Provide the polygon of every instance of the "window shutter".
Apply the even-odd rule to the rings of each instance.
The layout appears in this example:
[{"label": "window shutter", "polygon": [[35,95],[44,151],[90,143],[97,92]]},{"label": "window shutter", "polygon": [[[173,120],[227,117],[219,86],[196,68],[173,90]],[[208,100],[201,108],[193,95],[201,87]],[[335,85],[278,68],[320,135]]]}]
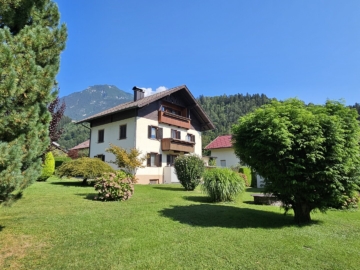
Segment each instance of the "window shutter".
[{"label": "window shutter", "polygon": [[192,135],[191,137],[191,141],[195,143],[195,135]]},{"label": "window shutter", "polygon": [[162,167],[162,154],[157,154],[157,167]]},{"label": "window shutter", "polygon": [[147,166],[150,167],[151,165],[151,154],[147,154]]},{"label": "window shutter", "polygon": [[152,128],[149,124],[148,129],[148,138],[151,138],[151,128]]},{"label": "window shutter", "polygon": [[158,128],[157,131],[157,139],[162,139],[163,137],[163,128]]}]

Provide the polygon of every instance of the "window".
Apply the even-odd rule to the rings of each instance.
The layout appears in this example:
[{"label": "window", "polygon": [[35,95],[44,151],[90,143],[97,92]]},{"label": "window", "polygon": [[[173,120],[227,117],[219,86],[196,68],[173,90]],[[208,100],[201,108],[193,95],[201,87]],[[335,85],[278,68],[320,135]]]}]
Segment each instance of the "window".
[{"label": "window", "polygon": [[98,133],[98,143],[103,143],[104,141],[104,130],[99,130]]},{"label": "window", "polygon": [[220,160],[220,163],[221,167],[226,167],[226,160]]},{"label": "window", "polygon": [[167,166],[173,166],[175,161],[175,158],[178,156],[176,155],[167,155]]},{"label": "window", "polygon": [[149,182],[149,184],[159,184],[159,179],[150,179]]},{"label": "window", "polygon": [[163,137],[163,129],[156,126],[148,126],[148,138],[155,139],[162,139]]},{"label": "window", "polygon": [[176,139],[181,139],[180,132],[181,131],[173,130],[172,128],[171,133],[171,138]]},{"label": "window", "polygon": [[147,158],[147,166],[150,167],[162,167],[162,154],[154,153],[148,153]]},{"label": "window", "polygon": [[100,155],[95,155],[94,158],[98,158],[103,161],[105,162],[105,155],[103,154],[98,154]]},{"label": "window", "polygon": [[122,125],[120,126],[119,135],[119,139],[126,139],[126,130],[127,126],[126,125]]},{"label": "window", "polygon": [[186,137],[186,141],[193,142],[195,142],[195,135],[189,134],[187,134]]},{"label": "window", "polygon": [[177,115],[181,115],[181,111],[179,110],[174,109],[166,106],[162,106],[161,110],[167,112]]}]

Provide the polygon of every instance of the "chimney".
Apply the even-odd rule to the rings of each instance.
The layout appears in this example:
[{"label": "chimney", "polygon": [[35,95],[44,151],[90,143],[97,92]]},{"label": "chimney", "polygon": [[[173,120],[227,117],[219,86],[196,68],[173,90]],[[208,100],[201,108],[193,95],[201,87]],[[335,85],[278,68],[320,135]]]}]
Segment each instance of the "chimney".
[{"label": "chimney", "polygon": [[134,101],[140,100],[140,99],[144,98],[144,92],[145,92],[144,90],[139,88],[135,86],[133,87],[134,95]]}]

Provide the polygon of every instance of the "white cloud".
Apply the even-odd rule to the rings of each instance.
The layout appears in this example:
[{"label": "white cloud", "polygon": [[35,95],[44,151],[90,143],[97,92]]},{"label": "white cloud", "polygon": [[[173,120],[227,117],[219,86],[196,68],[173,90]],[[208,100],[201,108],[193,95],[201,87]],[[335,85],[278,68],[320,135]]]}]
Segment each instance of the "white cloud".
[{"label": "white cloud", "polygon": [[152,88],[140,88],[143,89],[145,91],[144,95],[145,97],[148,96],[152,95],[156,93],[163,92],[161,91],[166,91],[168,88],[164,86],[159,86],[159,87],[155,89],[157,90],[152,90]]}]

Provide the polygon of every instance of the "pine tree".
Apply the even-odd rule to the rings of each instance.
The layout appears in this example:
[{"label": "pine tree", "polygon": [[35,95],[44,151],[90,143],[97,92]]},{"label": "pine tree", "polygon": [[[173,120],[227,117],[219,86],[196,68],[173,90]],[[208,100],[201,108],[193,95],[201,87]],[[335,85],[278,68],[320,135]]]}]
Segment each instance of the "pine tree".
[{"label": "pine tree", "polygon": [[59,69],[60,53],[64,50],[67,34],[66,25],[59,25],[59,12],[56,4],[50,0],[0,0],[0,130],[0,203],[9,199],[15,193],[20,194],[22,190],[38,178],[41,173],[41,156],[49,145],[49,124],[52,117],[46,106],[58,95],[50,90],[56,87],[55,77]]}]

